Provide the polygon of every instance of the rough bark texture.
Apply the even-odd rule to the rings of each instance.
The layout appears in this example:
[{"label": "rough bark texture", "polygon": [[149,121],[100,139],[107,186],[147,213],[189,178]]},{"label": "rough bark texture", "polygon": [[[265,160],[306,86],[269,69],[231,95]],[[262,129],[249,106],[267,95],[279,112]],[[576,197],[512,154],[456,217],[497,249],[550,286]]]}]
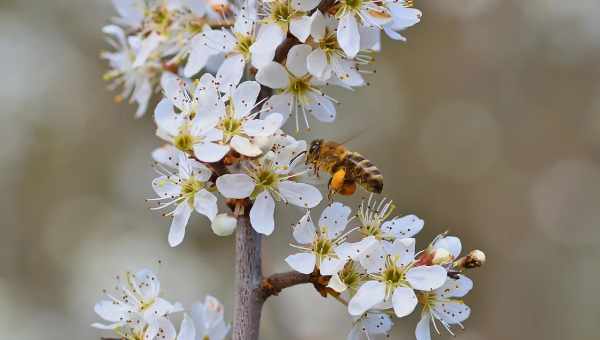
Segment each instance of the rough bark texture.
[{"label": "rough bark texture", "polygon": [[235,270],[236,274],[235,293],[235,301],[233,327],[232,334],[233,340],[258,340],[262,307],[264,302],[264,295],[261,288],[262,276],[261,253],[261,236],[252,228],[248,217],[244,215],[238,218],[238,226],[236,232],[236,249]]}]

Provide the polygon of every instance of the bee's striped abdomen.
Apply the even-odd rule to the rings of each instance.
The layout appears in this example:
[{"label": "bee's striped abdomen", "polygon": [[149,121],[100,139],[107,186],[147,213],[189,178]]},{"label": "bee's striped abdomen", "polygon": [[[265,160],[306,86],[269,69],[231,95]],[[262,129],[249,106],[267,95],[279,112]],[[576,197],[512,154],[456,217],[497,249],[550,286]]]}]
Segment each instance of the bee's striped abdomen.
[{"label": "bee's striped abdomen", "polygon": [[347,167],[352,171],[352,175],[360,185],[368,191],[376,193],[381,193],[383,188],[383,177],[379,169],[370,161],[358,153],[352,152],[347,155],[346,159]]}]

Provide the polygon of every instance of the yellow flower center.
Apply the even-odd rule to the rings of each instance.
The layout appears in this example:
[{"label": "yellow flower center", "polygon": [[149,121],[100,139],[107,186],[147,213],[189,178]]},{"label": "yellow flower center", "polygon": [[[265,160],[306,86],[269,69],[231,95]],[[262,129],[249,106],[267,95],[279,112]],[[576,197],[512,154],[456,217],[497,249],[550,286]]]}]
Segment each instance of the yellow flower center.
[{"label": "yellow flower center", "polygon": [[252,36],[239,33],[235,33],[236,39],[237,37],[237,42],[235,47],[234,50],[239,53],[245,58],[243,59],[249,60],[250,56],[250,46],[253,44],[254,40]]}]

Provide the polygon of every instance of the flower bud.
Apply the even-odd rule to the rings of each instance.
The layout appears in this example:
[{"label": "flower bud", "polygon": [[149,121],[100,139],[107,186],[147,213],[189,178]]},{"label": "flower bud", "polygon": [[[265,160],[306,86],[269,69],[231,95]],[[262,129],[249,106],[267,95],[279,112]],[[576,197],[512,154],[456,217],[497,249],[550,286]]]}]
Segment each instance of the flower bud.
[{"label": "flower bud", "polygon": [[439,248],[435,250],[433,255],[432,264],[437,265],[445,264],[451,262],[453,258],[449,251],[443,248]]},{"label": "flower bud", "polygon": [[227,236],[231,235],[234,231],[237,225],[237,219],[227,214],[223,213],[217,215],[211,224],[211,227],[214,233],[219,236]]},{"label": "flower bud", "polygon": [[470,269],[480,267],[485,263],[486,257],[484,253],[480,250],[473,250],[465,256],[461,258],[455,262],[454,266],[463,269]]}]

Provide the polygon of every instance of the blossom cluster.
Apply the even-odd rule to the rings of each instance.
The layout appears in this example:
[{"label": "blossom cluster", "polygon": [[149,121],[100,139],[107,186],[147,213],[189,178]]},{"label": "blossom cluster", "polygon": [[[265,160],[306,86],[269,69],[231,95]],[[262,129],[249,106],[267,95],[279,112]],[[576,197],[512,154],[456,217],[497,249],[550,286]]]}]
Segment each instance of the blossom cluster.
[{"label": "blossom cluster", "polygon": [[[378,202],[369,197],[353,217],[351,208],[338,202],[332,203],[323,210],[316,224],[312,220],[310,211],[306,213],[294,227],[293,236],[297,243],[291,246],[302,251],[286,257],[286,262],[296,271],[307,274],[315,272],[330,277],[328,285],[331,294],[347,305],[347,311],[354,319],[354,325],[347,340],[370,339],[377,334],[388,334],[393,325],[393,317],[400,318],[411,314],[419,304],[421,308],[421,320],[418,324],[415,333],[417,340],[430,340],[430,324],[439,333],[436,321],[454,335],[451,326],[456,325],[462,326],[462,322],[470,316],[470,308],[461,300],[471,289],[474,283],[462,273],[466,269],[480,266],[485,260],[485,255],[476,249],[463,258],[459,258],[462,248],[460,239],[454,236],[439,235],[423,251],[415,252],[415,235],[423,229],[424,221],[413,214],[389,219],[394,209],[392,201],[384,199]],[[357,234],[359,241],[349,242],[353,234]],[[347,230],[349,224],[358,219],[357,225]]]},{"label": "blossom cluster", "polygon": [[[461,299],[472,287],[472,282],[463,273],[465,269],[479,266],[485,259],[483,253],[475,251],[461,258],[461,241],[454,236],[440,235],[423,250],[416,253],[414,236],[423,228],[424,221],[413,215],[388,219],[395,208],[391,201],[367,199],[355,213],[342,203],[330,201],[315,225],[310,212],[322,202],[320,167],[308,158],[309,144],[290,135],[303,126],[309,128],[312,120],[331,124],[337,117],[336,100],[327,94],[327,88],[336,87],[352,90],[367,85],[365,76],[373,73],[374,53],[380,50],[382,34],[394,40],[405,40],[400,32],[420,21],[421,14],[409,0],[128,0],[112,0],[119,16],[103,29],[115,51],[102,53],[112,68],[105,76],[111,87],[123,89],[116,99],[137,102],[137,117],[148,111],[152,94],[161,92],[153,112],[157,135],[165,144],[152,152],[158,177],[151,182],[157,197],[146,199],[171,220],[167,241],[174,247],[182,243],[192,215],[197,214],[207,218],[215,235],[224,236],[233,234],[239,216],[247,216],[256,232],[266,236],[275,232],[275,206],[295,206],[303,216],[293,229],[294,248],[301,251],[284,259],[295,271],[326,277],[328,294],[345,303],[355,323],[347,339],[371,339],[373,335],[389,333],[394,318],[409,315],[421,304],[422,318],[416,329],[417,340],[430,339],[430,324],[438,331],[437,321],[452,333],[451,326],[461,324],[471,312]],[[178,334],[169,317],[183,311],[183,307],[160,298],[158,279],[150,270],[143,270],[119,280],[117,294],[96,305],[96,312],[111,324],[94,326],[115,330],[123,339],[223,339],[229,329],[223,320],[222,306],[213,297],[192,307],[191,316],[185,314]],[[231,212],[219,212],[219,199],[231,208]],[[346,228],[357,221],[358,226]]]},{"label": "blossom cluster", "polygon": [[[160,282],[157,276],[149,269],[143,269],[134,273],[130,272],[125,272],[124,276],[117,276],[117,282],[114,293],[105,292],[107,298],[97,303],[94,308],[95,312],[107,323],[95,323],[91,326],[103,330],[113,330],[122,340],[195,340],[200,339],[223,340],[229,332],[230,326],[224,321],[224,307],[217,299],[211,296],[206,296],[204,302],[195,302],[187,313],[180,303],[171,303],[160,296]],[[182,321],[178,332],[171,319],[174,314],[183,313]]]},{"label": "blossom cluster", "polygon": [[[274,231],[275,202],[281,202],[304,208],[314,208],[323,198],[316,186],[318,174],[295,156],[306,151],[307,143],[283,132],[286,123],[293,115],[297,131],[302,123],[309,128],[309,115],[320,122],[333,122],[337,116],[336,101],[324,92],[326,86],[335,86],[351,89],[366,85],[363,75],[372,72],[367,66],[373,62],[373,53],[379,50],[381,32],[394,39],[405,40],[398,32],[419,22],[422,13],[412,7],[412,1],[331,0],[250,0],[237,3],[221,0],[112,0],[120,16],[103,29],[116,51],[102,53],[113,68],[105,74],[112,87],[123,87],[119,100],[129,97],[138,104],[137,117],[146,112],[153,92],[160,91],[162,96],[155,109],[156,135],[168,144],[152,152],[159,175],[152,184],[157,196],[148,200],[158,203],[153,209],[170,209],[164,215],[172,218],[168,242],[174,247],[182,242],[188,222],[194,211],[209,218],[216,234],[227,235],[235,229],[234,216],[218,212],[218,194],[228,201],[246,199],[251,202],[250,220],[257,232],[268,235]],[[237,206],[236,214],[244,213],[243,206]]]}]

